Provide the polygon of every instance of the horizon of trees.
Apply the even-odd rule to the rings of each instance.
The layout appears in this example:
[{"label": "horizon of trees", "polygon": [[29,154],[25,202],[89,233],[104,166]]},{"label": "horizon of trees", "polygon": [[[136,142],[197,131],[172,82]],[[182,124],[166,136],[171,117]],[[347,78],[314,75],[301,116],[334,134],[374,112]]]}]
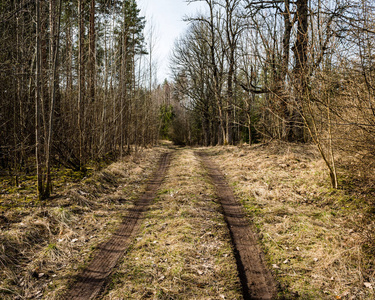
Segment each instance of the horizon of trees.
[{"label": "horizon of trees", "polygon": [[171,62],[174,81],[156,85],[154,56],[155,32],[152,26],[149,32],[145,32],[145,20],[134,0],[35,0],[1,0],[0,6],[0,171],[13,175],[30,173],[37,175],[39,199],[48,199],[52,189],[51,166],[62,166],[84,172],[89,163],[106,159],[114,160],[122,157],[134,149],[156,145],[159,138],[169,138],[180,145],[222,145],[244,143],[250,144],[273,140],[304,143],[311,142],[316,145],[330,173],[332,187],[338,188],[337,164],[336,157],[339,152],[351,155],[355,153],[364,166],[373,165],[375,138],[375,57],[374,53],[375,29],[375,5],[370,0],[266,0],[187,0],[205,3],[206,11],[185,18],[190,25],[185,35],[176,41]]},{"label": "horizon of trees", "polygon": [[[175,139],[184,144],[221,145],[245,142],[250,144],[260,141],[279,140],[291,142],[313,142],[317,147],[329,170],[332,186],[338,188],[336,157],[338,151],[348,154],[356,153],[365,164],[374,160],[375,111],[374,106],[374,76],[375,4],[368,0],[351,1],[347,0],[271,0],[267,1],[253,0],[189,0],[188,2],[204,2],[207,11],[185,19],[191,25],[185,35],[176,42],[171,66],[174,74],[174,91],[175,105],[181,112],[181,106],[188,121],[184,131]],[[177,124],[182,117],[176,115]]]},{"label": "horizon of trees", "polygon": [[37,174],[39,199],[47,199],[51,191],[51,167],[59,165],[84,172],[90,162],[121,158],[135,148],[151,146],[157,142],[160,128],[159,108],[162,98],[159,87],[154,90],[155,73],[152,55],[154,44],[150,32],[145,32],[145,20],[142,16],[135,0],[75,0],[71,1],[53,0],[20,1],[2,0],[0,6],[0,168],[10,174],[28,173]]}]

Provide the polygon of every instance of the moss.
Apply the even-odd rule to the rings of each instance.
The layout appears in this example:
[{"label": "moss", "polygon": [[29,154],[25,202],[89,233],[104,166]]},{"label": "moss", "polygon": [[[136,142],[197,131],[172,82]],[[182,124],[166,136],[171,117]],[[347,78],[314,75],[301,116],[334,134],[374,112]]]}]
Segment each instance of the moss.
[{"label": "moss", "polygon": [[57,246],[56,243],[52,243],[47,246],[47,251],[56,250],[57,250]]},{"label": "moss", "polygon": [[160,190],[159,190],[157,194],[160,196],[160,195],[171,194],[175,191],[172,189],[162,189]]}]

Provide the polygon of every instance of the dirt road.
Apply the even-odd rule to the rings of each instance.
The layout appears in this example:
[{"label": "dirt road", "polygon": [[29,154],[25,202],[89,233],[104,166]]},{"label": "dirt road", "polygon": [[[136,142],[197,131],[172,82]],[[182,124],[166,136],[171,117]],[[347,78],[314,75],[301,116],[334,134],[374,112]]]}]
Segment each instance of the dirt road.
[{"label": "dirt road", "polygon": [[[257,243],[257,238],[252,229],[244,213],[241,205],[235,198],[230,188],[216,165],[203,153],[197,153],[200,162],[207,171],[215,188],[217,201],[218,199],[223,209],[224,217],[229,229],[237,263],[237,267],[242,287],[243,299],[273,299],[276,294],[276,287],[271,275],[265,266],[264,262],[263,255]],[[95,256],[89,265],[81,274],[64,299],[91,299],[98,298],[105,286],[115,268],[118,261],[123,255],[138,232],[144,218],[144,213],[148,208],[150,204],[156,196],[158,190],[164,178],[171,159],[171,153],[162,156],[157,169],[147,187],[146,191],[143,195],[135,204],[133,209],[128,213],[119,229],[116,232],[107,242],[100,246]],[[184,299],[182,295],[180,299]]]}]

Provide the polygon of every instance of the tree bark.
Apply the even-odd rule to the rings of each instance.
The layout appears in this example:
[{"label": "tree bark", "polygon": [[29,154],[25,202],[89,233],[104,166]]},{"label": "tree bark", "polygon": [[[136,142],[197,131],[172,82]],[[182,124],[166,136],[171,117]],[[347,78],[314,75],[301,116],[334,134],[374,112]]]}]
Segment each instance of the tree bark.
[{"label": "tree bark", "polygon": [[40,27],[41,23],[40,12],[40,1],[36,0],[36,60],[35,83],[35,129],[35,152],[36,158],[37,180],[37,187],[38,197],[40,200],[43,193],[42,163],[41,160],[41,137],[40,126],[41,120],[40,116],[41,112],[40,105],[40,93],[41,89],[40,85],[41,73],[41,48],[40,35],[41,31]]},{"label": "tree bark", "polygon": [[290,55],[290,45],[291,33],[293,26],[292,18],[290,10],[290,0],[285,0],[285,8],[283,13],[284,23],[284,31],[282,43],[283,54],[282,58],[280,76],[277,80],[278,88],[278,92],[280,99],[280,113],[283,120],[283,126],[281,135],[283,139],[287,139],[291,130],[290,125],[290,115],[288,105],[290,97],[288,91],[286,91],[286,77],[288,72]]},{"label": "tree bark", "polygon": [[91,0],[90,15],[90,19],[89,46],[89,64],[90,74],[89,93],[91,102],[95,102],[95,95],[96,77],[96,73],[95,50],[96,37],[95,28],[95,0]]},{"label": "tree bark", "polygon": [[295,45],[293,49],[295,60],[294,74],[295,82],[294,81],[296,91],[295,92],[296,96],[294,108],[291,118],[291,125],[292,129],[289,133],[289,140],[303,142],[304,140],[303,119],[301,115],[302,111],[302,103],[307,96],[308,90],[307,73],[308,75],[307,64],[308,38],[308,0],[299,0],[296,2],[297,6],[297,18],[298,22],[297,31],[297,35]]},{"label": "tree bark", "polygon": [[[49,128],[47,140],[46,150],[46,181],[44,194],[44,198],[48,198],[50,195],[52,187],[51,184],[50,163],[52,143],[53,131],[54,113],[56,101],[56,92],[58,83],[57,76],[58,57],[59,51],[60,28],[61,14],[62,0],[59,0],[58,22],[56,32],[57,30],[57,37],[54,33],[54,27],[50,28],[52,37],[51,42],[56,47],[51,47],[52,52],[51,55],[53,58],[53,62],[51,65],[52,80],[51,85],[51,100],[49,116]],[[55,14],[53,10],[49,12],[53,15],[51,23],[55,24]],[[50,5],[51,9],[54,9],[54,5]],[[54,2],[54,0],[50,0],[50,2]]]},{"label": "tree bark", "polygon": [[221,97],[220,88],[219,77],[219,73],[216,61],[215,47],[217,46],[216,39],[214,20],[214,6],[215,4],[213,0],[206,0],[207,4],[209,5],[210,15],[209,28],[210,26],[210,57],[211,61],[210,61],[213,74],[213,78],[214,94],[215,101],[218,109],[219,127],[217,140],[219,144],[223,143],[226,137],[225,129],[224,124],[224,119],[222,109]]},{"label": "tree bark", "polygon": [[78,55],[78,119],[79,141],[79,159],[80,169],[84,168],[83,167],[83,158],[84,136],[84,102],[85,94],[84,89],[85,81],[84,50],[84,30],[85,32],[84,23],[84,0],[78,0],[78,19],[79,29],[78,46],[79,44]]}]

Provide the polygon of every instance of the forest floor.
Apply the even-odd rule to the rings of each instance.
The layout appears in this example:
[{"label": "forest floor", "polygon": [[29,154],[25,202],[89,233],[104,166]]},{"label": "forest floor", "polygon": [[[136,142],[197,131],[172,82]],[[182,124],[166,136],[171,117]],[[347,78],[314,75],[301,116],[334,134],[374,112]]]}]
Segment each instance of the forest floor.
[{"label": "forest floor", "polygon": [[[183,148],[174,151],[165,146],[144,150],[76,182],[59,178],[53,199],[43,204],[36,202],[27,180],[20,182],[18,187],[12,188],[6,180],[1,181],[0,216],[0,299],[65,299],[84,275],[101,252],[117,238],[125,240],[114,262],[104,264],[114,270],[105,270],[102,280],[101,299],[239,299],[245,298],[268,299],[277,289],[278,299],[374,299],[375,277],[373,232],[375,227],[371,199],[347,189],[333,190],[329,188],[328,173],[313,146],[272,143],[271,144],[239,147]],[[251,249],[259,261],[265,265],[264,271],[249,270],[241,248]],[[164,160],[164,175],[156,177],[159,159],[172,151],[172,158]],[[131,219],[140,220],[134,223],[135,230],[130,233],[121,227]],[[263,282],[251,284],[250,271],[264,278]],[[262,294],[253,290],[265,283],[269,292]],[[250,230],[244,233],[235,233],[238,228]],[[238,199],[242,205],[225,201]],[[274,281],[268,275],[267,268],[271,271]],[[245,237],[236,241],[236,234]],[[234,216],[235,223],[229,223]]]}]

